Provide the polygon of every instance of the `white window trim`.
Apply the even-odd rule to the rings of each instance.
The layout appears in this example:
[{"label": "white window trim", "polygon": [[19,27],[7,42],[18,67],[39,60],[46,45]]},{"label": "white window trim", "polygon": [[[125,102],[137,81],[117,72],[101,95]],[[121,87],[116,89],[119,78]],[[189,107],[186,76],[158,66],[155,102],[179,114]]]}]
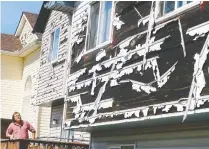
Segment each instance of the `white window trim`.
[{"label": "white window trim", "polygon": [[[191,9],[192,9],[201,3],[201,1],[194,1],[190,3],[182,6],[183,7],[177,8],[177,9],[166,14],[163,14],[163,16],[157,16],[157,15],[155,16],[156,24],[159,24],[163,22],[171,19]],[[158,7],[155,12],[158,14],[162,13],[160,12],[161,10],[162,5],[160,4],[163,4],[159,1],[156,1],[156,4]],[[175,9],[177,6],[177,2],[175,5]],[[164,8],[164,5],[163,6]]]},{"label": "white window trim", "polygon": [[134,148],[135,149],[136,149],[136,145],[134,144],[117,144],[119,145],[115,144],[117,145],[111,145],[110,144],[109,149],[113,148],[117,148],[121,149],[122,146],[133,146]]},{"label": "white window trim", "polygon": [[[49,43],[50,43],[49,47],[48,58],[48,62],[52,64],[52,65],[58,61],[58,57],[59,53],[60,44],[61,30],[61,26],[58,26],[54,28],[50,33],[50,39]],[[55,34],[55,32],[59,27],[60,31],[58,43],[58,47],[57,58],[53,60],[49,60],[51,47],[51,35],[54,31]]]},{"label": "white window trim", "polygon": [[[92,1],[89,3],[88,10],[88,17],[89,15],[87,23],[87,29],[85,43],[85,53],[83,54],[87,54],[97,50],[103,48],[108,45],[112,43],[113,36],[112,38],[113,32],[113,21],[115,9],[115,5],[114,1],[112,1],[111,16],[110,23],[110,27],[109,40],[106,41],[98,45],[94,48],[90,49],[87,50],[87,43],[89,35],[89,24],[91,17],[91,8],[92,4],[93,4],[97,1]],[[101,4],[100,6],[100,11],[101,9]],[[100,16],[99,14],[99,18],[100,20]],[[99,29],[99,25],[98,23],[98,27]],[[103,0],[102,2],[104,2]]]}]

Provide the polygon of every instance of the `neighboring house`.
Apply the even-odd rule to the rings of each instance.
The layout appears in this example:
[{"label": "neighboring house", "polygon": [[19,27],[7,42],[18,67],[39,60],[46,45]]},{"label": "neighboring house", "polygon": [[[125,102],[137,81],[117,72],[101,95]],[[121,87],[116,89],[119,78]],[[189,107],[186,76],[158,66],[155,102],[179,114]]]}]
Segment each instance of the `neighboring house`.
[{"label": "neighboring house", "polygon": [[40,60],[40,56],[41,36],[32,33],[33,28],[37,19],[37,14],[27,12],[23,12],[16,30],[15,35],[1,34],[1,52],[0,50],[1,58],[1,113],[0,111],[1,119],[1,138],[5,138],[5,132],[8,126],[11,122],[12,114],[16,111],[21,113],[23,119],[28,121],[35,127],[37,131],[37,135],[43,134],[44,136],[48,135],[49,122],[50,118],[50,108],[41,108],[34,106],[34,102],[36,97],[37,91],[37,74],[39,70]]},{"label": "neighboring house", "polygon": [[205,149],[209,147],[209,116],[209,71],[209,61],[208,57],[209,47],[209,2],[189,1],[152,1],[125,2],[97,1],[55,2],[44,2],[34,29],[35,32],[43,33],[41,55],[41,63],[39,75],[38,92],[36,105],[52,107],[50,131],[52,135],[62,136],[62,130],[91,132],[90,149],[129,149],[158,148],[181,149],[192,148]]},{"label": "neighboring house", "polygon": [[[70,43],[72,15],[72,6],[75,2],[44,2],[40,11],[36,24],[34,28],[34,32],[43,34],[42,39],[41,53],[40,62],[40,68],[38,76],[38,85],[37,92],[36,105],[39,105],[41,107],[51,107],[50,130],[48,137],[50,139],[60,140],[60,138],[73,139],[76,141],[88,142],[89,137],[89,133],[73,132],[64,130],[62,126],[63,122],[63,118],[64,100],[66,97],[66,89],[67,67],[69,67],[68,56],[70,47]],[[62,5],[62,3],[67,5]],[[85,138],[83,137],[85,134]]]}]

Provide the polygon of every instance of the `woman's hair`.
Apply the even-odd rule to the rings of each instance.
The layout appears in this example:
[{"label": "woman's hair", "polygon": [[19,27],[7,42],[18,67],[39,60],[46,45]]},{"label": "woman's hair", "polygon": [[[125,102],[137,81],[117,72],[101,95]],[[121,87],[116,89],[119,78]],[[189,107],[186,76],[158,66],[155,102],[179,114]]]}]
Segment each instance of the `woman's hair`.
[{"label": "woman's hair", "polygon": [[14,112],[12,116],[12,121],[15,122],[15,115],[18,114],[20,115],[20,119],[22,122],[21,116],[19,112]]}]

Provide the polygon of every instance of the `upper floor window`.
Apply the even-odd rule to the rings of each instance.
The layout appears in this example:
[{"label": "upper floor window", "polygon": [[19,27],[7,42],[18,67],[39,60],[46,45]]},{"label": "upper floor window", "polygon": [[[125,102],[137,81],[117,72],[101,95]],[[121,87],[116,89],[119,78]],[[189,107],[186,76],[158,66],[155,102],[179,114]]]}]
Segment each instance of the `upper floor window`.
[{"label": "upper floor window", "polygon": [[58,28],[53,32],[51,34],[51,42],[49,54],[49,61],[53,61],[57,59],[58,55],[59,43],[60,32],[60,28]]},{"label": "upper floor window", "polygon": [[163,15],[176,10],[181,7],[192,2],[193,1],[164,1],[163,4],[163,9],[162,13]]},{"label": "upper floor window", "polygon": [[90,11],[90,16],[88,29],[87,44],[87,50],[89,50],[98,47],[98,45],[100,45],[110,40],[110,35],[111,21],[112,3],[111,1],[98,1],[91,4]]}]

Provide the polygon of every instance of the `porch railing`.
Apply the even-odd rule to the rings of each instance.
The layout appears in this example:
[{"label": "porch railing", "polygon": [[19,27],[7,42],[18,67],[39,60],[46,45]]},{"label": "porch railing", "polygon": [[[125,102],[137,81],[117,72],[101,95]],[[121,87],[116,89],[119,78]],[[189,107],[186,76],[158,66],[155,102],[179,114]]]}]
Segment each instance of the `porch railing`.
[{"label": "porch railing", "polygon": [[88,149],[89,147],[89,145],[87,144],[76,142],[67,142],[57,141],[39,140],[26,139],[26,140],[21,139],[11,140],[7,139],[3,139],[2,141],[1,139],[1,149],[34,149]]}]

